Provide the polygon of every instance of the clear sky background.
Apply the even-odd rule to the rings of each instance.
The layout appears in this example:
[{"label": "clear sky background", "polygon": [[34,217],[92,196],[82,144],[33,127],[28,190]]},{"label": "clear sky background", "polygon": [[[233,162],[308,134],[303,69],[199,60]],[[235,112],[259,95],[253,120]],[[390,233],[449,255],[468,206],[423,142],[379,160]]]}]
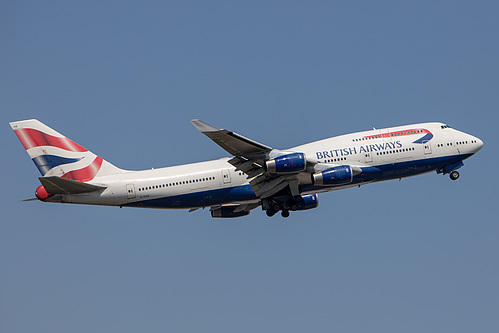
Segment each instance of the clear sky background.
[{"label": "clear sky background", "polygon": [[[468,332],[493,332],[499,329],[499,273],[497,147],[499,96],[498,1],[232,2],[194,1],[4,1],[0,6],[0,107],[3,187],[0,203],[0,332]],[[232,130],[275,148],[286,148],[344,133],[420,122],[441,121],[484,140],[484,148],[464,164],[458,182],[435,173],[320,195],[319,209],[269,219],[260,209],[241,219],[213,220],[208,210],[193,212],[18,202],[33,196],[39,174],[7,122],[35,117],[121,168],[137,170],[208,160],[228,155],[188,123],[193,117]]]}]

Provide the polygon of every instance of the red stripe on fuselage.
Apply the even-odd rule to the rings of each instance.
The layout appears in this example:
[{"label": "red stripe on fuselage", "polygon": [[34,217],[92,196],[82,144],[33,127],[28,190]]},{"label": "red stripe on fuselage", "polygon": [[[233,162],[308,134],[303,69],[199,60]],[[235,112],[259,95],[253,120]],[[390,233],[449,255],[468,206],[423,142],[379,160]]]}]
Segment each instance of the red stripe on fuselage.
[{"label": "red stripe on fuselage", "polygon": [[424,129],[411,129],[409,130],[404,130],[393,132],[378,134],[376,135],[366,136],[363,138],[380,138],[395,137],[402,136],[415,135],[423,133],[432,133],[428,130]]},{"label": "red stripe on fuselage", "polygon": [[62,138],[53,136],[42,132],[35,129],[26,128],[24,129],[19,129],[15,130],[15,133],[19,139],[26,150],[36,147],[45,146],[51,146],[74,152],[86,152],[87,150],[69,139],[64,137]]},{"label": "red stripe on fuselage", "polygon": [[103,159],[97,156],[93,162],[88,166],[84,168],[77,170],[71,171],[67,173],[62,176],[64,178],[70,179],[82,182],[87,182],[93,179],[96,175],[100,169],[103,162]]}]

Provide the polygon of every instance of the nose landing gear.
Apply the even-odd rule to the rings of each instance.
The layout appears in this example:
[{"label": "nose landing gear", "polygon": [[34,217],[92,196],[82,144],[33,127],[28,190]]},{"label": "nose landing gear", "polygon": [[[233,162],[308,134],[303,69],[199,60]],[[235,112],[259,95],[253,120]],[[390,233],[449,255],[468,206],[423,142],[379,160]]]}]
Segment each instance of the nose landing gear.
[{"label": "nose landing gear", "polygon": [[452,171],[450,174],[450,179],[452,180],[456,180],[458,179],[460,175],[459,176],[459,172],[455,171]]}]

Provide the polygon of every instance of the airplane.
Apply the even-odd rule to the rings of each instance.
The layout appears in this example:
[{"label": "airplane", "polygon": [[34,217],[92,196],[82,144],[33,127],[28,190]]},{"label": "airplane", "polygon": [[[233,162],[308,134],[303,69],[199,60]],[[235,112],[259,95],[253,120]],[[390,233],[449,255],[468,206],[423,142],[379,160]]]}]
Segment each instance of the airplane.
[{"label": "airplane", "polygon": [[218,128],[196,119],[190,121],[198,130],[216,143],[232,156],[210,161],[139,171],[132,171],[120,169],[37,120],[33,119],[9,123],[42,176],[34,198],[44,202],[130,207],[195,210],[209,207],[213,218],[234,218],[248,215],[252,209],[260,207],[270,218],[281,211],[282,217],[288,217],[291,211],[302,211],[318,207],[318,194],[377,182],[404,178],[434,171],[438,174],[449,174],[452,181],[459,178],[458,169],[464,165],[463,161],[479,151],[484,143],[476,137],[454,129],[444,123],[432,122],[372,130],[337,136],[283,150],[275,149],[231,131]]}]

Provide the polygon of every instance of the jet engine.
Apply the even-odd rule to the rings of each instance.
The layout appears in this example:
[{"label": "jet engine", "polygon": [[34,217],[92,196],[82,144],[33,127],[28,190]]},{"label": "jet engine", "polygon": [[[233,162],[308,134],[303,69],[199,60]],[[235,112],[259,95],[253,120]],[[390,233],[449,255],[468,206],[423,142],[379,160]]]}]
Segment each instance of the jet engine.
[{"label": "jet engine", "polygon": [[326,185],[338,185],[347,184],[352,182],[354,174],[351,167],[347,165],[335,167],[326,170],[315,173],[312,176],[312,183],[319,186]]},{"label": "jet engine", "polygon": [[265,162],[264,167],[266,172],[279,174],[297,172],[304,171],[306,167],[306,163],[305,154],[301,153],[292,153],[273,158]]},{"label": "jet engine", "polygon": [[311,194],[313,195],[308,195],[302,196],[302,198],[296,202],[297,209],[295,210],[306,210],[316,208],[318,207],[318,195],[316,194]]}]

